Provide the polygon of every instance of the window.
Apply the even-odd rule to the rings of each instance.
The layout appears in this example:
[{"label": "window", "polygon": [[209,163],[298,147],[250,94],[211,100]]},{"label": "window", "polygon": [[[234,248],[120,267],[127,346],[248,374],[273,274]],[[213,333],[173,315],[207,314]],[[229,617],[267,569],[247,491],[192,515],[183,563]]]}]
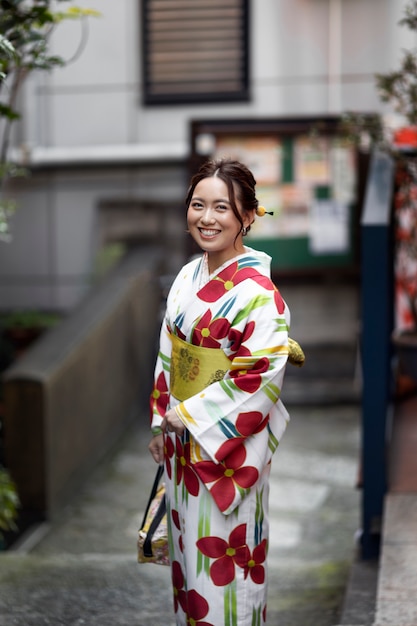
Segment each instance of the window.
[{"label": "window", "polygon": [[143,56],[144,98],[145,104],[197,103],[239,101],[248,100],[248,6],[249,0],[163,0],[143,0]]}]

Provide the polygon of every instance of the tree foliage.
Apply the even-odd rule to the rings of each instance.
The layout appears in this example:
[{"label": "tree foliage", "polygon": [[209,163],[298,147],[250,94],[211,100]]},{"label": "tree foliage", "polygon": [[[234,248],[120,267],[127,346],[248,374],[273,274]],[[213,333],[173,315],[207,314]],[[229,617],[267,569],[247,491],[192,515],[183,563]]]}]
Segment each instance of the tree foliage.
[{"label": "tree foliage", "polygon": [[[404,50],[400,66],[398,69],[386,74],[376,74],[376,84],[378,92],[382,102],[391,104],[396,112],[402,115],[410,125],[417,125],[417,50]],[[417,31],[417,0],[412,0],[406,7],[404,13],[404,17],[398,24],[406,26],[413,31]]]},{"label": "tree foliage", "polygon": [[5,183],[11,178],[22,174],[22,169],[8,162],[8,156],[11,130],[13,123],[21,117],[17,107],[17,99],[22,86],[28,75],[35,71],[48,71],[66,64],[66,59],[50,53],[50,38],[52,33],[63,20],[76,19],[100,15],[95,10],[83,9],[72,5],[64,10],[55,10],[51,7],[67,4],[72,0],[0,0],[0,170],[0,238],[6,239],[9,218],[13,208],[13,202],[3,200]]},{"label": "tree foliage", "polygon": [[[343,135],[355,144],[368,150],[373,146],[388,153],[397,160],[404,158],[393,142],[394,123],[400,122],[402,126],[417,126],[417,50],[403,50],[400,68],[384,74],[380,73],[375,74],[375,85],[381,102],[388,104],[391,109],[390,113],[397,113],[400,117],[396,120],[389,119],[392,115],[384,116],[379,113],[364,114],[353,111],[347,112],[342,115],[340,129]],[[399,25],[406,26],[413,31],[417,31],[417,0],[410,0],[404,11],[404,17],[400,20]]]}]

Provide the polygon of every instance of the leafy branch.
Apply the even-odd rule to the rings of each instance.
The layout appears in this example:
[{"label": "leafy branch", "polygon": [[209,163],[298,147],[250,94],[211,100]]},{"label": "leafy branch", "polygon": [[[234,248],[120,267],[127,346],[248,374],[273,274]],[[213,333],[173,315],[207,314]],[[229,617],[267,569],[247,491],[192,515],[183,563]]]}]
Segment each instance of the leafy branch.
[{"label": "leafy branch", "polygon": [[[385,74],[376,74],[376,85],[381,101],[385,103],[389,103],[393,106],[394,110],[402,115],[411,126],[417,124],[417,50],[404,50],[399,69]],[[413,31],[417,31],[417,0],[412,0],[406,7],[404,11],[404,17],[400,20],[399,25],[406,26]]]},{"label": "leafy branch", "polygon": [[[51,35],[61,22],[68,19],[83,19],[87,17],[99,15],[98,11],[71,6],[65,10],[51,10],[52,0],[0,0],[0,72],[0,239],[7,236],[10,213],[13,209],[11,200],[6,203],[3,199],[6,182],[17,175],[22,175],[22,168],[15,169],[7,162],[12,125],[21,117],[17,107],[17,98],[26,79],[33,71],[49,71],[57,67],[66,65],[69,61],[59,56],[51,54],[49,49]],[[61,4],[71,0],[55,0]],[[77,58],[78,49],[72,59]],[[79,49],[85,44],[82,40]]]}]

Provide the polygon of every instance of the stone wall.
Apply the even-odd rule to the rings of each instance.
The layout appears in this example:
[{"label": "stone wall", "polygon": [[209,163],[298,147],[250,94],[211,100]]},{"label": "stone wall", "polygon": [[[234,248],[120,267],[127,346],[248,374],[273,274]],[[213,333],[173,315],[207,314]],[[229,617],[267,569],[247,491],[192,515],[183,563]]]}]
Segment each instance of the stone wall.
[{"label": "stone wall", "polygon": [[129,422],[147,402],[151,388],[159,327],[161,294],[159,284],[159,267],[161,254],[157,249],[143,248],[133,252],[59,325],[47,333],[4,374],[5,424],[5,452],[6,464],[16,482],[24,511],[34,517],[51,519],[75,491],[100,457],[106,453]]}]

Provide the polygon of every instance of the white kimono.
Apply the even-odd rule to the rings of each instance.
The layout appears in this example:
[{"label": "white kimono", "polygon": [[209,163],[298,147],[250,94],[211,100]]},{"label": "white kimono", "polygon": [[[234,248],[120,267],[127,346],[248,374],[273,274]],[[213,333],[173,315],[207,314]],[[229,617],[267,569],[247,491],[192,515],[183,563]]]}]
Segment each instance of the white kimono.
[{"label": "white kimono", "polygon": [[[168,296],[166,316],[161,330],[160,347],[155,374],[155,384],[151,400],[153,433],[157,433],[166,410],[173,406],[187,429],[181,438],[172,433],[165,434],[165,475],[170,536],[170,554],[177,626],[185,626],[190,623],[200,626],[260,626],[266,623],[269,471],[271,458],[285,430],[289,417],[280,399],[281,388],[288,355],[289,310],[270,278],[270,257],[247,247],[245,252],[222,266],[209,277],[205,255],[186,264],[176,278]],[[181,402],[170,393],[171,354],[172,348],[171,333],[192,345],[223,350],[230,363],[229,369],[220,380],[214,375],[212,384]],[[188,358],[185,350],[179,374],[185,378],[194,371],[198,359]]]}]

